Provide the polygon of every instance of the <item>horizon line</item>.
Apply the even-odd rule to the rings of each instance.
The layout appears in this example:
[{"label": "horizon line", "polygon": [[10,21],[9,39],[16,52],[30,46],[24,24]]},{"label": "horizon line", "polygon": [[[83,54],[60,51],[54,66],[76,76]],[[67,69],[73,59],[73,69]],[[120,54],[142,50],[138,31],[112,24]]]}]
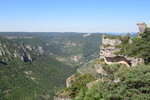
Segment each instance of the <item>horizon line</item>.
[{"label": "horizon line", "polygon": [[73,33],[139,33],[137,32],[83,32],[69,31],[63,31],[65,32],[61,31],[60,32],[58,31],[0,31],[1,32],[18,32],[31,33],[36,33],[40,32],[47,33],[53,33],[51,32],[58,33],[70,33],[68,32]]}]

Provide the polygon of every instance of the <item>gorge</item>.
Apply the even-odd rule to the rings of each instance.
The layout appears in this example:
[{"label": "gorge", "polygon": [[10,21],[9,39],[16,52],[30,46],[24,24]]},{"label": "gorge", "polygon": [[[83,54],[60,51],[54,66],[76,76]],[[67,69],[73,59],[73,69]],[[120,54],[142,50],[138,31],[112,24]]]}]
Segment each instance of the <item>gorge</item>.
[{"label": "gorge", "polygon": [[[99,74],[97,77],[89,76],[87,75],[92,73],[90,72],[83,73],[81,69],[76,70],[78,71],[78,74],[75,74],[66,79],[66,88],[58,92],[54,98],[54,100],[79,100],[83,99],[84,100],[88,100],[86,96],[86,91],[89,91],[99,84],[106,84],[106,82],[109,84],[117,84],[115,85],[122,83],[123,79],[122,79],[122,75],[120,74],[121,76],[115,76],[119,73],[122,73],[122,71],[125,75],[127,72],[125,71],[131,68],[132,70],[132,67],[136,69],[136,66],[144,66],[145,64],[145,59],[141,57],[134,57],[127,54],[126,53],[126,48],[128,48],[127,46],[133,43],[134,42],[134,38],[129,36],[129,34],[125,35],[127,36],[120,36],[122,35],[117,36],[103,35],[102,38],[102,44],[100,47],[100,58],[91,65],[91,70],[95,70],[94,73],[98,73]],[[149,34],[149,31],[147,32],[148,29],[146,24],[144,23],[138,23],[139,31],[137,39],[138,38],[142,38],[142,36],[140,34]],[[95,93],[100,96],[98,97],[94,97],[93,95],[93,99],[88,99],[91,100],[100,100],[95,98],[101,98],[100,94]],[[92,98],[92,94],[87,94],[87,96],[89,95],[89,98]],[[86,69],[88,65],[85,65],[84,69],[86,70]],[[115,100],[120,97],[111,97],[116,98]],[[99,89],[102,91],[106,91]],[[120,98],[122,100],[123,98],[122,99]]]}]

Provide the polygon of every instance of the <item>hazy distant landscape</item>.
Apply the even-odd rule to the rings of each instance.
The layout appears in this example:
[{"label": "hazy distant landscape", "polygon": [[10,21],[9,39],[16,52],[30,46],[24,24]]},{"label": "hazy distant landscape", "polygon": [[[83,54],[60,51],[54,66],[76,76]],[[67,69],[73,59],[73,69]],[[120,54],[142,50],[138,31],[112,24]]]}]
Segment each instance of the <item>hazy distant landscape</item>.
[{"label": "hazy distant landscape", "polygon": [[1,0],[0,3],[0,100],[150,100],[150,13],[149,0]]},{"label": "hazy distant landscape", "polygon": [[[55,92],[59,90],[63,87],[65,86],[65,81],[67,77],[76,72],[75,70],[79,67],[93,59],[95,59],[99,57],[99,46],[101,43],[101,38],[102,34],[94,33],[96,34],[79,33],[81,34],[73,33],[41,33],[11,32],[7,33],[5,32],[1,32],[0,34],[2,38],[1,39],[1,88],[2,86],[1,95],[1,99],[23,99],[29,98],[34,100],[34,99],[38,98],[45,99],[47,98],[52,99],[54,95]],[[21,92],[20,96],[19,92]],[[91,47],[92,45],[92,48],[88,48]],[[30,92],[28,90],[29,88]],[[23,58],[23,63],[22,61]],[[14,92],[11,91],[16,91]]]}]

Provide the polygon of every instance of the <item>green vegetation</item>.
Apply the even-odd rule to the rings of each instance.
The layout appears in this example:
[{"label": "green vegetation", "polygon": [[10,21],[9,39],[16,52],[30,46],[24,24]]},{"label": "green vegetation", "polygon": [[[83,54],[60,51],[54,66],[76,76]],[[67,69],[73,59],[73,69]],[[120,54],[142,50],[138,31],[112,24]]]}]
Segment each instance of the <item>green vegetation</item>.
[{"label": "green vegetation", "polygon": [[[59,36],[53,36],[53,39],[51,36],[48,37],[51,37],[48,41],[52,44],[52,46],[56,48],[56,50],[60,50],[60,54],[55,54],[58,55],[57,58],[65,58],[64,63],[66,63],[73,66],[78,66],[87,62],[90,60],[94,59],[99,57],[99,47],[101,44],[101,36],[103,35],[99,34],[92,34],[88,36],[85,37],[83,36],[87,34],[75,34],[71,33],[73,34],[63,34]],[[79,58],[78,61],[74,61],[72,58],[74,57],[72,56],[77,56]]]},{"label": "green vegetation", "polygon": [[119,36],[120,39],[122,43],[118,45],[114,46],[117,48],[119,48],[121,49],[117,52],[115,52],[115,55],[126,55],[126,51],[125,47],[129,44],[130,36],[129,32],[126,36]]},{"label": "green vegetation", "polygon": [[[75,66],[83,64],[94,58],[100,57],[99,56],[99,46],[101,43],[101,34],[92,34],[88,36],[84,37],[85,34],[67,33],[62,34],[58,33],[51,34],[41,33],[30,33],[32,34],[24,33],[8,33],[8,35],[4,33],[0,33],[2,35],[0,36],[16,37],[9,40],[7,39],[1,38],[1,43],[4,50],[5,52],[5,44],[7,48],[10,51],[11,55],[2,55],[0,58],[0,86],[1,84],[0,93],[0,99],[5,100],[28,100],[26,99],[33,100],[42,100],[49,99],[51,100],[56,92],[61,89],[64,88],[65,84],[66,78],[73,74],[75,69],[67,65],[70,65]],[[42,46],[44,50],[44,56],[36,56],[37,52],[33,50],[31,51],[27,49],[27,51],[24,51],[21,45],[22,44],[25,48],[25,45],[30,45],[31,47],[35,47],[35,50],[38,46]],[[16,50],[18,54],[22,56],[26,56],[27,52],[32,56],[35,57],[34,61],[24,62],[19,59],[14,58],[14,53]],[[77,55],[82,57],[81,58],[80,60],[76,62],[71,59],[72,57]],[[64,59],[64,64],[54,59],[55,58],[60,59]],[[87,75],[87,76],[84,77],[86,82],[91,77]],[[76,92],[80,91],[79,88],[76,90]],[[7,58],[9,58],[9,61],[6,61]],[[76,84],[75,87],[73,88],[76,88]]]},{"label": "green vegetation", "polygon": [[102,82],[98,84],[91,89],[88,89],[81,93],[79,97],[74,100],[149,100],[150,98],[150,77],[150,65],[146,65],[148,66],[139,66],[127,69],[126,73],[122,74],[122,77],[121,82],[117,83],[109,82]]},{"label": "green vegetation", "polygon": [[0,62],[5,63],[6,63],[12,60],[12,59],[19,58],[19,56],[21,60],[21,57],[27,57],[28,54],[31,54],[33,57],[36,56],[36,51],[35,50],[29,51],[31,50],[26,49],[24,45],[18,42],[15,42],[4,38],[0,37],[0,45],[1,43],[0,50],[1,54],[0,58]]},{"label": "green vegetation", "polygon": [[101,62],[104,62],[105,61],[104,58],[97,59]]},{"label": "green vegetation", "polygon": [[136,37],[132,39],[132,43],[125,46],[127,47],[124,49],[126,49],[126,53],[128,56],[135,57],[143,58],[144,59],[146,64],[150,61],[150,30],[148,29],[147,28],[143,34],[140,34],[140,38]]},{"label": "green vegetation", "polygon": [[32,37],[34,38],[23,38],[19,39],[21,38],[13,39],[15,41],[20,42],[27,45],[36,46],[42,46],[46,44],[44,41],[36,37]]},{"label": "green vegetation", "polygon": [[[86,84],[95,80],[93,76],[89,74],[85,74],[83,75],[79,74],[75,74],[74,80],[72,80],[71,85],[71,87],[69,87],[61,91],[56,95],[61,97],[60,94],[64,92],[68,92],[69,95],[65,97],[69,97],[73,98],[77,96],[82,92],[84,91],[85,92],[84,90],[87,90]],[[64,95],[63,96],[64,98]]]},{"label": "green vegetation", "polygon": [[105,34],[104,39],[108,39],[106,38],[111,39],[119,39],[123,36],[119,35],[115,36],[117,35],[106,35]]},{"label": "green vegetation", "polygon": [[[15,59],[8,54],[0,57],[0,99],[3,100],[52,100],[54,95],[58,93],[56,96],[71,98],[74,100],[150,100],[150,65],[137,66],[132,68],[128,68],[124,65],[118,64],[109,65],[105,64],[104,59],[100,59],[96,60],[99,55],[99,49],[101,34],[92,34],[87,36],[84,34],[67,34],[69,33],[59,34],[47,34],[43,35],[37,34],[36,38],[25,38],[13,40],[19,42],[15,42],[5,39],[1,38],[2,47],[6,47],[2,44],[5,44],[12,53],[16,50],[19,54],[27,54],[20,46],[20,42],[28,45],[35,46],[43,46],[45,55],[41,56],[36,56],[36,51],[26,51],[35,57],[35,61],[24,62],[19,59]],[[150,51],[149,47],[150,43],[150,32],[148,28],[143,34],[139,34],[141,38],[134,37],[131,44],[128,43],[130,38],[129,35],[125,36],[110,36],[105,38],[115,39],[117,38],[122,41],[122,44],[116,46],[116,48],[121,48],[119,52],[116,53],[116,55],[122,54],[134,57],[139,57],[145,59],[147,65],[150,61]],[[70,64],[75,65],[77,69],[82,74],[75,74],[74,78],[71,82],[71,87],[63,89],[65,87],[66,79],[73,74],[76,69],[72,67],[68,66]],[[98,67],[102,67],[103,71],[103,75],[97,73],[95,69],[95,64]],[[73,61],[72,57],[81,55],[81,59],[77,61]],[[88,83],[92,83],[93,88],[88,89],[87,86]],[[9,61],[4,61],[5,58],[9,58]],[[59,59],[59,61],[53,58]],[[99,79],[101,81],[95,81]]]},{"label": "green vegetation", "polygon": [[[0,38],[1,46],[1,52],[5,52],[7,53],[3,53],[0,57],[0,87],[1,85],[0,92],[0,100],[40,100],[53,99],[54,94],[59,90],[65,87],[66,78],[73,74],[74,74],[74,68],[73,68],[58,61],[48,56],[38,56],[36,55],[36,51],[32,50],[33,51],[25,50],[24,50],[20,43],[9,40],[8,39]],[[30,55],[35,57],[34,61],[30,61],[26,62],[22,61],[21,58],[17,58],[13,56],[15,52],[20,55],[25,56],[25,54],[30,54]]]},{"label": "green vegetation", "polygon": [[104,46],[103,44],[104,48],[111,47],[113,46],[109,44],[105,45]]},{"label": "green vegetation", "polygon": [[13,60],[5,65],[0,64],[0,87],[1,85],[0,92],[0,99],[3,100],[28,100],[26,99],[33,100],[39,99],[43,100],[48,99],[52,99],[54,95],[59,89],[64,88],[66,78],[73,74],[73,69],[56,60],[49,57],[39,57],[41,58],[37,58],[37,60],[29,63],[23,63],[22,61],[15,59],[17,60]]},{"label": "green vegetation", "polygon": [[[101,81],[99,82],[90,89],[85,88],[74,97],[73,100],[149,100],[150,98],[150,73],[150,65],[147,65],[133,67],[129,68],[122,64],[115,64],[109,65],[102,63],[104,61],[99,60],[97,60],[101,62],[101,66],[105,71],[107,74],[108,75],[103,75],[103,81]],[[115,53],[118,55],[118,54],[127,55],[133,57],[138,57],[142,58],[146,61],[146,65],[147,64],[150,62],[150,47],[149,49],[150,41],[150,32],[147,28],[146,31],[142,34],[140,34],[140,38],[137,37],[133,38],[131,43],[129,43],[129,39],[130,39],[129,35],[120,37],[119,38],[122,42],[122,44],[116,46],[116,47],[121,48],[119,52]],[[84,69],[89,68],[88,64]],[[91,69],[93,65],[91,63],[90,67]],[[114,39],[114,37],[111,37],[111,39]],[[82,71],[81,68],[80,71]]]},{"label": "green vegetation", "polygon": [[95,67],[96,62],[97,64],[97,59],[96,59],[89,61],[89,62],[84,64],[77,69],[77,71],[83,74],[90,74],[94,77],[98,77],[100,75],[96,72]]},{"label": "green vegetation", "polygon": [[87,74],[83,75],[77,75],[76,74],[75,79],[72,83],[72,85],[69,89],[70,94],[71,98],[78,96],[78,94],[82,91],[83,91],[87,88],[86,85],[88,82],[94,81],[94,79],[91,75]]},{"label": "green vegetation", "polygon": [[[45,52],[45,55],[47,55],[51,56],[56,59],[66,64],[75,67],[73,66],[78,66],[87,62],[90,60],[94,59],[99,57],[99,47],[101,44],[101,38],[102,34],[97,34],[99,33],[92,34],[88,36],[83,36],[87,34],[88,33],[79,33],[81,34],[75,33],[33,33],[31,34],[27,34],[28,37],[34,37],[32,38],[22,38],[12,39],[15,41],[21,42],[21,43],[37,47],[38,46],[42,46]],[[76,56],[78,60],[77,61],[73,59],[74,57],[75,56]],[[19,36],[23,37],[22,35]],[[46,45],[47,44],[49,45]]]},{"label": "green vegetation", "polygon": [[105,71],[107,74],[108,75],[104,77],[104,80],[111,81],[113,81],[118,78],[122,78],[122,76],[127,70],[127,66],[123,64],[115,64],[109,65],[105,63],[105,64],[102,65],[102,67]]},{"label": "green vegetation", "polygon": [[[122,43],[118,45],[115,45],[116,48],[120,48],[120,50],[114,54],[117,55],[126,55],[126,54],[125,50],[126,52],[125,48],[128,43],[129,45],[130,35],[129,33],[124,36],[120,35],[115,36],[111,35],[107,35],[107,37],[105,34],[104,39],[108,38],[111,39],[117,39],[121,41]],[[103,46],[105,47],[103,48],[110,47],[112,46],[109,44]]]},{"label": "green vegetation", "polygon": [[[150,65],[137,66],[135,67],[127,68],[126,66],[118,64],[108,65],[103,63],[102,68],[106,71],[107,75],[103,76],[103,81],[98,83],[90,89],[84,90],[84,92],[81,92],[78,97],[74,98],[74,100],[149,100],[150,98],[150,74]],[[118,55],[118,54],[127,55],[133,57],[139,57],[145,59],[147,65],[150,61],[150,47],[149,49],[150,41],[150,32],[147,28],[143,34],[140,34],[140,38],[136,37],[135,36],[132,40],[132,43],[129,43],[129,41],[130,37],[128,35],[120,39],[122,42],[122,44],[116,46],[116,47],[121,48],[119,52],[115,53]],[[114,37],[111,37],[109,38],[114,39]]]}]

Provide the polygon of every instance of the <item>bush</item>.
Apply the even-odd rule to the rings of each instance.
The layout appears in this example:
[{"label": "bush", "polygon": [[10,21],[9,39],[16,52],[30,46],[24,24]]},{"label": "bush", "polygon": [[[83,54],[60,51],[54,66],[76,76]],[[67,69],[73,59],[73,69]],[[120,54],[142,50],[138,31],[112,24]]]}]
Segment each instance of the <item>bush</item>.
[{"label": "bush", "polygon": [[150,61],[150,47],[149,49],[150,43],[150,32],[147,28],[143,34],[140,34],[140,38],[136,37],[131,40],[134,41],[130,44],[128,44],[125,46],[126,52],[125,52],[128,56],[135,57],[143,58],[144,59],[146,64]]},{"label": "bush", "polygon": [[79,95],[79,98],[75,99],[76,100],[150,100],[150,69],[150,65],[146,66],[139,66],[131,68],[128,68],[128,71],[124,74],[121,76],[123,77],[121,82],[117,83],[109,82],[103,82],[98,84],[94,87],[91,89],[87,90]]}]

